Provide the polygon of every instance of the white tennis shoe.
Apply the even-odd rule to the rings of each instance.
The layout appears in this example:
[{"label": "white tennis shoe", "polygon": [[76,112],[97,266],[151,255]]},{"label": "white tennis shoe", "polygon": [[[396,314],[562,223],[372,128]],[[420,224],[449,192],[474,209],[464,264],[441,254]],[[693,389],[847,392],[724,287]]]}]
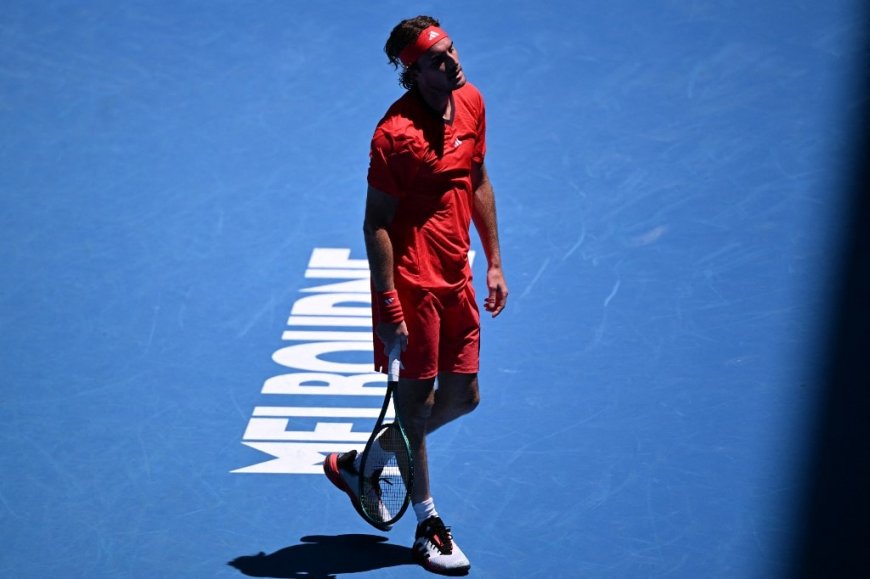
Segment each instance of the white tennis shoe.
[{"label": "white tennis shoe", "polygon": [[450,529],[446,527],[440,517],[433,516],[418,524],[412,554],[415,561],[431,572],[447,575],[466,575],[470,569],[470,562],[458,546],[452,536]]}]

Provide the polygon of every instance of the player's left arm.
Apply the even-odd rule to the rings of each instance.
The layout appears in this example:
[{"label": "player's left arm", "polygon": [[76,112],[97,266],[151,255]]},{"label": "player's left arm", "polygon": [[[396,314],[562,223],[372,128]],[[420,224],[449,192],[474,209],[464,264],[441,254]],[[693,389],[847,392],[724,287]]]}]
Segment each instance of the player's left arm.
[{"label": "player's left arm", "polygon": [[488,265],[486,279],[488,295],[484,302],[484,308],[495,317],[504,309],[508,295],[508,290],[502,268],[494,191],[484,164],[474,163],[472,169],[472,184],[474,191],[472,214],[472,219],[481,241],[487,260]]}]

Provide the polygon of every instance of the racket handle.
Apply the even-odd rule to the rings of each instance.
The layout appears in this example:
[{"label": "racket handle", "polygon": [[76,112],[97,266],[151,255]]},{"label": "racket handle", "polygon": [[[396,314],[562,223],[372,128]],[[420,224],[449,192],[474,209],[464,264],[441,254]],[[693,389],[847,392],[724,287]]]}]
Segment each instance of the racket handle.
[{"label": "racket handle", "polygon": [[392,382],[398,381],[399,377],[399,372],[401,364],[400,360],[401,346],[397,340],[389,354],[388,371],[388,380]]}]

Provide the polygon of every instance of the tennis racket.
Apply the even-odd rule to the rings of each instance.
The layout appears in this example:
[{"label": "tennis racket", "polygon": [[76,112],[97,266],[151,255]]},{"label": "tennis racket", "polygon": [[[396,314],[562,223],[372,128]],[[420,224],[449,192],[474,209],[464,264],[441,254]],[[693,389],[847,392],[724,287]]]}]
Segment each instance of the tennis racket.
[{"label": "tennis racket", "polygon": [[381,412],[360,459],[359,496],[362,517],[369,523],[382,530],[389,530],[390,526],[401,518],[409,505],[413,478],[413,459],[408,440],[397,411],[394,422],[384,424],[384,421],[391,399],[395,402],[401,364],[399,357],[401,350],[397,343],[389,355],[387,390]]}]

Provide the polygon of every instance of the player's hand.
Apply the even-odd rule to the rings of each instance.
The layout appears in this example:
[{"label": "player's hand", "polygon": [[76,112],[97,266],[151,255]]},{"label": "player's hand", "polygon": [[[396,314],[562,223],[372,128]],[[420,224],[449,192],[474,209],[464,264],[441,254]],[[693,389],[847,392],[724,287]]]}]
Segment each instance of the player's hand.
[{"label": "player's hand", "polygon": [[379,323],[375,330],[378,337],[384,345],[384,354],[389,357],[394,344],[398,341],[402,351],[406,351],[408,340],[408,330],[404,321],[398,324]]},{"label": "player's hand", "polygon": [[506,305],[508,294],[508,290],[501,267],[490,267],[487,272],[487,280],[488,296],[484,301],[484,309],[492,314],[493,318],[499,315]]}]

